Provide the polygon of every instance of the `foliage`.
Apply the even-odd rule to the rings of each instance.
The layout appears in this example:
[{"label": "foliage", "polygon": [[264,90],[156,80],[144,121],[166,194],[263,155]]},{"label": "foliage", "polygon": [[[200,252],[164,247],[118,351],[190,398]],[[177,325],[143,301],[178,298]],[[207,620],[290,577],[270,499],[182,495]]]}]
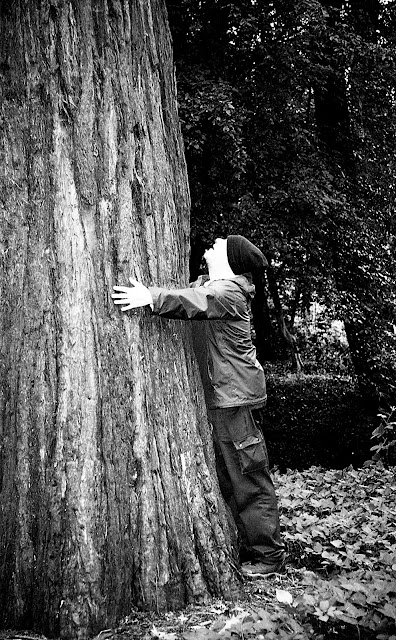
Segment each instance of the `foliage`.
[{"label": "foliage", "polygon": [[324,302],[336,317],[349,321],[348,338],[354,365],[360,379],[370,378],[375,392],[383,393],[389,380],[383,361],[394,342],[388,326],[395,312],[394,281],[395,220],[393,214],[395,199],[395,108],[394,3],[340,3],[282,0],[270,3],[220,0],[195,3],[191,0],[167,0],[174,41],[180,106],[192,197],[192,264],[195,269],[204,244],[217,235],[243,232],[262,247],[273,266],[284,306],[307,310],[314,295]]},{"label": "foliage", "polygon": [[[373,461],[377,461],[385,458],[386,462],[393,462],[396,457],[396,406],[391,404],[386,407],[384,407],[383,412],[377,415],[380,419],[380,423],[377,428],[373,431],[372,438],[377,441],[370,449],[375,452],[372,457]],[[394,385],[390,385],[394,397],[396,389]]]},{"label": "foliage", "polygon": [[370,458],[370,434],[374,427],[376,416],[366,405],[353,378],[328,374],[286,374],[280,367],[267,364],[265,368],[267,377],[268,403],[261,417],[261,426],[266,438],[271,464],[277,465],[283,472],[286,468],[303,469],[315,464],[326,467],[343,468],[352,462],[356,465],[361,465]]},{"label": "foliage", "polygon": [[161,619],[137,611],[121,624],[114,635],[99,635],[98,640],[116,637],[120,640],[138,639],[189,640],[305,640],[314,637],[318,640],[333,638],[340,640],[395,640],[396,602],[396,469],[378,465],[365,469],[324,470],[315,466],[303,472],[289,471],[284,474],[275,471],[274,480],[280,500],[282,529],[289,547],[290,561],[286,575],[245,583],[234,601],[214,601],[201,606],[191,606],[182,612],[171,612]]},{"label": "foliage", "polygon": [[292,542],[291,554],[300,563],[310,568],[323,569],[327,572],[341,569],[351,571],[362,570],[387,572],[393,564],[396,569],[396,551],[394,547],[396,540],[396,520],[395,501],[396,479],[393,469],[388,470],[381,465],[358,470],[351,468],[340,470],[323,470],[313,467],[303,472],[289,471],[285,474],[276,474],[277,486],[282,512],[282,523],[285,529],[285,539]]},{"label": "foliage", "polygon": [[282,511],[282,523],[285,529],[285,539],[289,542],[292,557],[299,563],[323,573],[325,577],[321,577],[316,574],[306,574],[303,581],[307,588],[303,595],[295,602],[295,606],[311,613],[323,621],[340,620],[378,632],[382,627],[387,628],[396,621],[396,578],[396,477],[394,468],[386,469],[380,465],[365,469],[357,470],[350,468],[340,471],[322,471],[317,468],[311,468],[302,474],[290,471],[285,475],[277,475],[277,485]]},{"label": "foliage", "polygon": [[314,319],[308,315],[302,318],[297,318],[295,325],[295,332],[304,367],[304,372],[310,374],[332,374],[338,376],[349,377],[353,376],[353,368],[346,338],[343,330],[342,323],[335,321],[327,308],[312,305],[311,314],[315,313]]},{"label": "foliage", "polygon": [[295,332],[300,345],[300,352],[303,357],[304,372],[308,374],[327,374],[331,373],[337,376],[349,377],[353,376],[353,369],[351,361],[350,354],[347,344],[339,340],[338,336],[319,327],[317,330],[308,334],[302,335],[300,331]]}]

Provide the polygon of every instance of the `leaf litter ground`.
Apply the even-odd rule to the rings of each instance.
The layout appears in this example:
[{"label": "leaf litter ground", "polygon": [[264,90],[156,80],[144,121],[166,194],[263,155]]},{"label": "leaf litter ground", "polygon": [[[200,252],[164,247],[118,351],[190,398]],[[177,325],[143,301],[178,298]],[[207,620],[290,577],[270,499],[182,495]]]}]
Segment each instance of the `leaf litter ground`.
[{"label": "leaf litter ground", "polygon": [[[286,574],[242,583],[239,592],[233,601],[215,600],[201,606],[190,606],[182,611],[159,614],[134,611],[115,628],[102,631],[95,640],[285,640],[329,639],[334,640],[396,640],[396,470],[378,464],[361,469],[327,470],[316,467],[301,472],[288,470],[284,475],[275,470],[274,479],[279,499],[283,534],[288,547],[289,561]],[[0,632],[0,640],[39,640],[45,637],[29,633]]]}]

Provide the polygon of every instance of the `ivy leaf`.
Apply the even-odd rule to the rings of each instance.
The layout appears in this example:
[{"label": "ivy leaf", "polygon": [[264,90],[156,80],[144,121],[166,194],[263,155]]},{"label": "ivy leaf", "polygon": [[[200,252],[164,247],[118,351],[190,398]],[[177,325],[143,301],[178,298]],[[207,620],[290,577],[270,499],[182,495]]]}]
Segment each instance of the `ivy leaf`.
[{"label": "ivy leaf", "polygon": [[340,548],[345,544],[339,539],[334,540],[330,541],[330,544],[335,547],[339,549]]},{"label": "ivy leaf", "polygon": [[319,606],[320,610],[324,612],[327,612],[330,606],[330,602],[327,600],[322,600],[321,602],[320,600]]},{"label": "ivy leaf", "polygon": [[313,606],[315,606],[316,602],[316,600],[314,596],[310,594],[306,593],[304,593],[302,597],[303,597],[303,601],[308,605]]},{"label": "ivy leaf", "polygon": [[361,592],[355,592],[357,593],[353,593],[350,599],[354,604],[357,604],[362,606],[366,606],[367,602],[367,599],[365,594]]},{"label": "ivy leaf", "polygon": [[386,616],[395,620],[396,620],[396,606],[392,605],[388,602],[387,602],[382,609],[378,610]]},{"label": "ivy leaf", "polygon": [[259,617],[259,621],[255,624],[260,625],[261,630],[270,631],[274,631],[276,627],[276,625],[273,620],[269,612],[264,609],[260,608],[259,610],[258,608],[257,614]]}]

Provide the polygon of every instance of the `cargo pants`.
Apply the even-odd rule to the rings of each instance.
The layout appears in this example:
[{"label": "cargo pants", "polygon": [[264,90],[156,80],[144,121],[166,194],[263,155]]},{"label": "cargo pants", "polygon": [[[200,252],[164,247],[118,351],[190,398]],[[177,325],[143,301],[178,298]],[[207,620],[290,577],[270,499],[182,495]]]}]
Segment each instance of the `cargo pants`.
[{"label": "cargo pants", "polygon": [[285,553],[280,534],[278,504],[273,483],[269,471],[268,456],[264,438],[256,424],[250,407],[234,407],[208,410],[208,418],[212,425],[216,460],[216,467],[221,491],[225,500],[230,507],[237,525],[242,549],[241,560],[259,561],[269,565],[277,564],[283,560]]}]

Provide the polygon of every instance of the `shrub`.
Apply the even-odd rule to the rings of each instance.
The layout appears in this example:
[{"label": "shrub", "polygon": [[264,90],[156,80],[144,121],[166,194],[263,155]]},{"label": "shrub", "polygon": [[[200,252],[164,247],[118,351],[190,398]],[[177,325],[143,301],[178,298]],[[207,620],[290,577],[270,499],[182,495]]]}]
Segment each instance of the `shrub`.
[{"label": "shrub", "polygon": [[285,375],[273,374],[267,369],[268,404],[262,415],[261,426],[267,441],[271,464],[278,466],[282,470],[288,468],[303,469],[314,465],[337,468],[345,467],[352,463],[356,466],[361,466],[370,456],[370,437],[377,415],[366,407],[365,403],[352,379],[333,375],[301,375],[291,374]]}]

